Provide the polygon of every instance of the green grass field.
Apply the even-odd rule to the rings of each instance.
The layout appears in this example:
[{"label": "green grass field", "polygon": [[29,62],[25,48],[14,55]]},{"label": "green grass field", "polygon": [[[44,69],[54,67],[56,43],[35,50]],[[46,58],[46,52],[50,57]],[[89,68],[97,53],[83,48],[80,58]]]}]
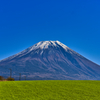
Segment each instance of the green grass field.
[{"label": "green grass field", "polygon": [[11,81],[13,82],[9,81],[0,82],[0,100],[100,100],[100,81],[82,81],[66,80],[68,81],[64,80],[58,80],[50,81],[52,80],[46,81],[46,80],[44,81]]}]

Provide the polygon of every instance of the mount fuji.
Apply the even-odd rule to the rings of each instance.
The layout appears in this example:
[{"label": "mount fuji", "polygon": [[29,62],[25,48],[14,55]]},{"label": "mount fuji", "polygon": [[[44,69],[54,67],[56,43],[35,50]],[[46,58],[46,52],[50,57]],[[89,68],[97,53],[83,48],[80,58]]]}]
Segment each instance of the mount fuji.
[{"label": "mount fuji", "polygon": [[12,70],[12,77],[13,77],[17,80],[19,77],[19,72],[21,75],[21,77],[23,80],[26,75],[26,79],[33,80],[70,80],[99,80],[100,78],[100,65],[98,65],[91,61],[87,59],[81,55],[76,52],[72,50],[68,47],[62,43],[58,41],[42,41],[38,43],[37,43],[34,45],[19,53],[7,58],[0,61],[0,76],[9,76],[10,72],[9,68],[10,69]]}]

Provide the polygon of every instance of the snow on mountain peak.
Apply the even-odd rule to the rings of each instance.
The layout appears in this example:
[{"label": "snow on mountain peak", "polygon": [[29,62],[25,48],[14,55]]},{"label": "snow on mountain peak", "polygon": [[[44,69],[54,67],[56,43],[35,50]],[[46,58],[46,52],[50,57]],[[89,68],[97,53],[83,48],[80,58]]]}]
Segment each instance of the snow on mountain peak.
[{"label": "snow on mountain peak", "polygon": [[40,48],[42,50],[40,54],[41,56],[43,54],[44,50],[45,49],[49,49],[50,46],[60,48],[62,47],[65,51],[71,53],[69,54],[73,54],[73,53],[78,55],[79,57],[80,55],[72,50],[68,47],[62,43],[58,41],[41,41],[32,46],[23,51],[16,54],[7,58],[0,61],[0,62],[5,60],[10,59],[10,60],[18,56],[21,57],[27,54],[32,51]]},{"label": "snow on mountain peak", "polygon": [[66,50],[68,49],[68,47],[60,42],[58,41],[40,41],[40,42],[32,46],[30,50],[31,51],[35,49],[41,48],[42,49],[46,49],[50,46],[54,46],[57,47],[61,46],[62,47]]}]

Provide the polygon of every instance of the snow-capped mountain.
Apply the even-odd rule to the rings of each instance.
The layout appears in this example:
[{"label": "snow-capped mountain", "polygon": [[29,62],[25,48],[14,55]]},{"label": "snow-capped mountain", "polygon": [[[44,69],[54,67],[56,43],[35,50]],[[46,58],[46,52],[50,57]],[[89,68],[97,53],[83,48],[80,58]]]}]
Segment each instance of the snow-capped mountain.
[{"label": "snow-capped mountain", "polygon": [[0,61],[0,65],[1,73],[0,71],[1,76],[5,76],[9,75],[9,71],[6,69],[12,69],[12,74],[16,79],[19,77],[19,73],[21,73],[23,78],[26,74],[28,80],[29,79],[65,79],[77,79],[75,80],[83,79],[93,79],[91,80],[100,79],[100,66],[96,64],[85,58],[79,54],[72,50],[68,47],[62,43],[58,41],[42,41],[32,46],[21,52],[10,57]]}]

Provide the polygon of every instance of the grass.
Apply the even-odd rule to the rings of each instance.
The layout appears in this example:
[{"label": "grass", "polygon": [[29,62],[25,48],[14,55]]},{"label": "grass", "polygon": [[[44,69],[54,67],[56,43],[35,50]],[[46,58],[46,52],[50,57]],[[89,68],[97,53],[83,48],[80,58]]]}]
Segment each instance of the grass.
[{"label": "grass", "polygon": [[42,81],[6,81],[0,82],[0,100],[100,100],[100,81],[83,81],[67,80],[51,80],[47,81],[46,80]]}]

